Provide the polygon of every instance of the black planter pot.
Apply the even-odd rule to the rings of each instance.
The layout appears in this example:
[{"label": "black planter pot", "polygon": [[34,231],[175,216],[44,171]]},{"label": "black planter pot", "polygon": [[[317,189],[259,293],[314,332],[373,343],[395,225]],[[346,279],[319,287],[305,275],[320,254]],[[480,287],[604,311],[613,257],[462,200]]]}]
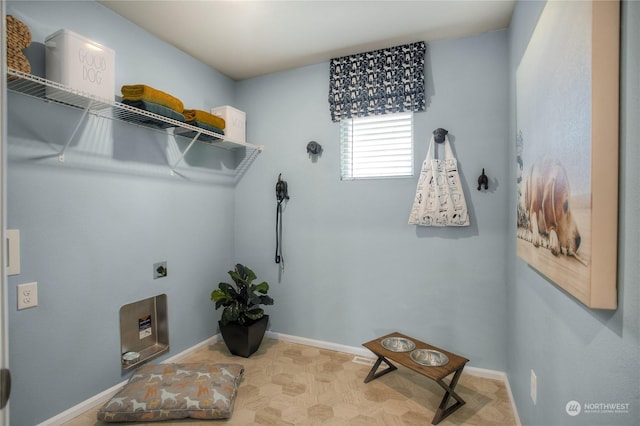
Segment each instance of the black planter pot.
[{"label": "black planter pot", "polygon": [[265,315],[261,318],[250,325],[241,325],[234,323],[230,323],[224,326],[219,320],[219,327],[225,343],[232,354],[247,358],[259,348],[267,328],[269,315]]}]

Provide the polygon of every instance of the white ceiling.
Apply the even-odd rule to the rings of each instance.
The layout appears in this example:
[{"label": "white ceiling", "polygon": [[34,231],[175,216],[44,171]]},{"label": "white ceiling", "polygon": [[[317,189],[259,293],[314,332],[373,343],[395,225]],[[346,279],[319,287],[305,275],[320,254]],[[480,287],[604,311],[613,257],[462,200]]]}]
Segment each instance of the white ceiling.
[{"label": "white ceiling", "polygon": [[387,0],[369,1],[342,0],[254,1],[175,0],[171,1],[145,0],[101,0],[102,4],[156,36],[235,80],[241,80],[271,73],[327,61],[332,58],[413,42],[457,38],[507,28],[509,24],[516,0],[432,0],[396,1]]}]

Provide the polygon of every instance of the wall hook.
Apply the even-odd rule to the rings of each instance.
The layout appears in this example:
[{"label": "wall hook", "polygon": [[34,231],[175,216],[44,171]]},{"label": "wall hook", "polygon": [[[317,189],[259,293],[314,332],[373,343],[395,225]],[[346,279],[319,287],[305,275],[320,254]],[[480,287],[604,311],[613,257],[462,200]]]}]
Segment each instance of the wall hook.
[{"label": "wall hook", "polygon": [[313,155],[317,155],[321,154],[322,150],[321,146],[318,142],[314,141],[310,141],[307,145],[306,149],[308,154]]},{"label": "wall hook", "polygon": [[445,137],[448,133],[447,129],[442,128],[438,128],[433,131],[434,139],[436,143],[442,143],[445,141]]},{"label": "wall hook", "polygon": [[483,167],[482,172],[482,173],[478,178],[478,185],[477,189],[480,190],[481,190],[481,188],[484,184],[484,189],[487,190],[488,188],[488,177],[489,176],[485,175],[485,170]]}]

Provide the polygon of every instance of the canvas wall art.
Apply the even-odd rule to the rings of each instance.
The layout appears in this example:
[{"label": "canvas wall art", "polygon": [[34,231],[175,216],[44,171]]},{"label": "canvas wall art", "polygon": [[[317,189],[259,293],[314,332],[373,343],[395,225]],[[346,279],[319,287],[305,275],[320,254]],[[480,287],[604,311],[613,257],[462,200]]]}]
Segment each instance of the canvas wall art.
[{"label": "canvas wall art", "polygon": [[617,309],[617,265],[619,76],[619,1],[547,1],[516,73],[517,132],[516,137],[518,181],[517,232],[517,252],[528,264],[555,284],[589,307],[603,309]]}]

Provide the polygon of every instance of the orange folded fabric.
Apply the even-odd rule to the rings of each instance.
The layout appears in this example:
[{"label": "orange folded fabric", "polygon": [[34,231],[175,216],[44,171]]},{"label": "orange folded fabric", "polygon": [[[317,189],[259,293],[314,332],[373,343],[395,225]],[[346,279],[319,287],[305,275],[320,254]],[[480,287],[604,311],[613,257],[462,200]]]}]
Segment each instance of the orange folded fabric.
[{"label": "orange folded fabric", "polygon": [[214,115],[205,111],[194,109],[185,109],[183,113],[186,122],[196,121],[202,123],[224,130],[226,124],[224,119],[220,117]]},{"label": "orange folded fabric", "polygon": [[184,105],[178,98],[149,86],[141,84],[135,85],[126,85],[122,86],[121,91],[123,96],[122,100],[137,101],[144,101],[158,104],[171,109],[179,113],[183,113],[184,109]]}]

